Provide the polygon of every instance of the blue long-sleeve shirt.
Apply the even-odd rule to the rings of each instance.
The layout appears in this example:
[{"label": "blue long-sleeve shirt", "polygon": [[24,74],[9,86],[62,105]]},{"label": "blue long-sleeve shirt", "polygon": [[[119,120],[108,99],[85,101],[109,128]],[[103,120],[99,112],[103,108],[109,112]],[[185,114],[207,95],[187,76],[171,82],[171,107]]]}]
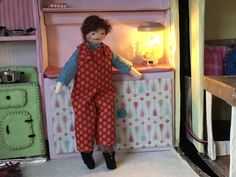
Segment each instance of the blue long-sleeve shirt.
[{"label": "blue long-sleeve shirt", "polygon": [[[75,76],[77,72],[78,68],[78,56],[79,52],[78,47],[73,53],[69,59],[65,64],[59,75],[56,80],[57,82],[61,82],[63,85],[67,86],[70,82]],[[132,66],[133,65],[125,62],[124,63],[124,59],[123,59],[114,53],[112,55],[112,66],[117,69],[122,73],[129,73]],[[100,46],[99,45],[100,44],[95,45],[90,45],[89,48],[93,50]]]}]

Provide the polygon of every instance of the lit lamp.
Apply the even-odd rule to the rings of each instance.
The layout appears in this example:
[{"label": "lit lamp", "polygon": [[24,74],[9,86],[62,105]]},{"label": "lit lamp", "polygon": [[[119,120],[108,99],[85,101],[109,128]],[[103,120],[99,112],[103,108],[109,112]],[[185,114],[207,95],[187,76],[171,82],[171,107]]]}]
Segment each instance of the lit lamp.
[{"label": "lit lamp", "polygon": [[153,65],[158,63],[159,59],[163,56],[164,50],[164,30],[165,28],[163,24],[155,22],[146,22],[141,24],[137,27],[138,31],[140,31],[139,36],[139,42],[138,51],[139,55],[143,57],[143,58],[147,63],[149,65]]}]

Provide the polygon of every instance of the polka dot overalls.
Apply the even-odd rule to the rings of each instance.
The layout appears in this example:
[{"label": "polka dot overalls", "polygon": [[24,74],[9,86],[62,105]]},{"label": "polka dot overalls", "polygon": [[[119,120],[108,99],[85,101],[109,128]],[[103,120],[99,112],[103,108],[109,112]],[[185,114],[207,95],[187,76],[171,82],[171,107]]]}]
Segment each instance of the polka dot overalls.
[{"label": "polka dot overalls", "polygon": [[111,63],[112,57],[112,53],[109,47],[102,43],[97,49],[91,50],[87,47],[85,42],[78,46],[79,51],[78,60],[78,70],[75,79],[74,87],[72,93],[72,103],[75,114],[75,133],[76,137],[77,149],[81,152],[87,152],[93,150],[94,143],[94,139],[96,139],[96,143],[108,147],[113,146],[115,142],[115,121],[114,110],[115,88],[112,79],[112,67]]}]

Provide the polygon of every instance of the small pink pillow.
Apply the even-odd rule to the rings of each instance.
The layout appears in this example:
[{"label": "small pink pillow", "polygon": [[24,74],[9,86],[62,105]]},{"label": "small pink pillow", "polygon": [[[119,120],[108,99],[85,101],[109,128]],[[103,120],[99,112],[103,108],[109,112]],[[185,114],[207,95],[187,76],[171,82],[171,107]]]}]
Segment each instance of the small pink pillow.
[{"label": "small pink pillow", "polygon": [[226,48],[223,46],[209,46],[205,45],[205,50],[204,67],[204,74],[207,75],[216,76],[223,75],[224,73],[224,62],[226,54]]}]

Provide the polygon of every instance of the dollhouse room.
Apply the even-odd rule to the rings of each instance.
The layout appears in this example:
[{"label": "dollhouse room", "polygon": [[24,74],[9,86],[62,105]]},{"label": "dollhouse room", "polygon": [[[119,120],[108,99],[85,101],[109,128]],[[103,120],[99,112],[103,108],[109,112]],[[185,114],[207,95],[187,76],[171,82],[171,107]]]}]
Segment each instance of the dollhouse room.
[{"label": "dollhouse room", "polygon": [[[184,127],[188,127],[187,134],[187,139],[195,144],[196,151],[201,154],[199,159],[195,158],[194,160],[199,162],[202,160],[206,163],[209,168],[208,171],[212,171],[210,176],[235,176],[235,170],[234,139],[235,135],[234,124],[234,112],[235,68],[234,62],[235,60],[235,35],[236,37],[234,21],[235,13],[233,7],[235,6],[235,2],[229,1],[225,3],[218,1],[209,0],[202,4],[202,12],[199,26],[203,27],[199,29],[203,35],[199,36],[198,48],[193,48],[196,39],[192,36],[196,33],[194,27],[196,24],[194,16],[197,15],[191,9],[191,2],[189,12],[193,12],[189,17],[189,22],[190,26],[189,30],[190,38],[190,47],[188,44],[188,40],[184,46],[190,48],[190,53],[186,52],[181,57],[185,57],[186,61],[187,62],[181,63],[190,68],[185,68],[184,77],[185,87],[181,87],[186,90],[185,92],[186,106],[184,106],[187,110],[183,110],[186,114]],[[192,59],[188,60],[188,55]],[[203,60],[199,60],[199,58],[204,58]],[[195,78],[197,82],[192,81]],[[194,102],[196,104],[190,104]]]},{"label": "dollhouse room", "polygon": [[[181,149],[181,133],[184,107],[181,100],[185,100],[181,82],[184,77],[181,73],[184,56],[180,54],[182,45],[180,32],[184,29],[179,6],[186,5],[186,1],[164,0],[118,0],[24,0],[0,0],[0,176],[4,177],[13,173],[17,177],[48,177],[59,176],[75,177],[79,176],[90,177],[95,176],[99,177],[114,176],[183,177],[208,176],[207,172],[202,169],[187,156]],[[57,80],[72,57],[76,58],[76,68],[81,66],[83,57],[89,64],[85,71],[95,71],[91,75],[87,75],[91,79],[96,78],[106,71],[106,61],[102,61],[104,67],[100,70],[91,53],[91,47],[88,51],[92,57],[84,57],[84,46],[88,46],[92,36],[98,34],[100,27],[87,33],[83,31],[86,19],[91,16],[95,16],[111,25],[111,31],[102,31],[103,42],[95,43],[102,51],[101,59],[109,58],[113,66],[110,77],[116,91],[114,98],[114,134],[115,142],[112,153],[105,155],[109,150],[95,143],[91,153],[82,153],[79,149],[81,137],[89,138],[87,132],[78,135],[81,129],[86,129],[92,120],[85,124],[78,124],[78,107],[75,107],[74,96],[80,74],[76,74],[68,83],[60,86],[60,95],[56,91],[61,83]],[[203,104],[204,89],[213,94],[208,88],[203,87],[204,80],[202,67],[204,43],[204,28],[200,28],[204,23],[205,1],[190,0],[188,5],[189,9],[189,34],[190,40],[189,44],[191,63],[191,101],[191,128],[199,137],[203,139]],[[210,110],[206,109],[209,114],[207,127],[208,143],[207,148],[190,137],[190,141],[199,153],[205,154],[215,161],[212,148],[215,142],[212,136]],[[119,65],[113,60],[119,60],[124,65],[130,66],[129,72],[120,72]],[[231,177],[235,174],[233,165],[236,159],[231,158],[229,173]],[[95,114],[102,115],[98,102],[89,102],[96,107]],[[110,170],[109,165],[109,159],[116,163],[116,169]],[[88,157],[93,161],[96,165],[88,166]],[[97,89],[99,82],[91,86],[93,91]],[[210,97],[206,103],[211,107]],[[95,123],[98,131],[101,124]],[[105,134],[111,135],[104,130],[101,138]],[[89,108],[88,114],[95,111]],[[104,78],[99,81],[105,84]],[[107,98],[100,103],[107,102]],[[231,147],[230,154],[234,153]],[[188,38],[186,34],[183,41]]]}]

